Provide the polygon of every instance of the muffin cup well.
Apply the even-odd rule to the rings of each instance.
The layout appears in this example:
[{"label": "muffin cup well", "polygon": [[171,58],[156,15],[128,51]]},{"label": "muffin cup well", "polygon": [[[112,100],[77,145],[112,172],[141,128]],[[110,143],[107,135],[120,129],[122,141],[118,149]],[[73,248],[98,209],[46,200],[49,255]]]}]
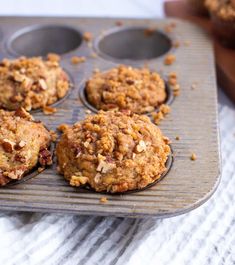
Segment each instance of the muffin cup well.
[{"label": "muffin cup well", "polygon": [[80,46],[82,42],[82,34],[78,31],[70,26],[60,25],[34,25],[36,26],[27,27],[15,32],[7,42],[7,47],[10,52],[15,55],[19,55],[31,57],[34,56],[45,56],[49,53],[55,53],[61,55],[70,52],[74,50]]},{"label": "muffin cup well", "polygon": [[108,59],[115,60],[133,60],[131,61],[144,60],[155,59],[167,53],[172,47],[172,42],[168,36],[162,32],[156,29],[145,28],[135,27],[137,28],[131,27],[130,28],[114,29],[101,36],[97,39],[95,43],[95,47],[99,54],[104,57]]}]

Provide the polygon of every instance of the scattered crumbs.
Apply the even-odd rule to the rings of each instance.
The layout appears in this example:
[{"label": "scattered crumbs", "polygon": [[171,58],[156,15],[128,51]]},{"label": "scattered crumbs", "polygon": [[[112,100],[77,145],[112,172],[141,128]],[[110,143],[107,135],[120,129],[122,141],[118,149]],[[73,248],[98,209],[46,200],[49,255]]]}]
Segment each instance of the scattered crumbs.
[{"label": "scattered crumbs", "polygon": [[51,136],[51,140],[54,142],[56,142],[56,141],[58,137],[57,133],[55,131],[51,130],[49,131]]},{"label": "scattered crumbs", "polygon": [[184,45],[187,47],[191,45],[191,41],[187,40],[185,42],[184,40]]},{"label": "scattered crumbs", "polygon": [[90,42],[92,39],[93,38],[91,32],[84,32],[83,37],[84,40],[88,42]]},{"label": "scattered crumbs", "polygon": [[100,200],[101,203],[107,203],[108,201],[107,197],[101,197]]},{"label": "scattered crumbs", "polygon": [[152,112],[151,114],[155,124],[157,125],[161,124],[160,123],[165,117],[166,116],[170,113],[171,109],[168,105],[164,104],[163,103],[160,107],[158,112]]},{"label": "scattered crumbs", "polygon": [[196,89],[197,85],[197,83],[193,83],[191,86],[191,88],[192,90]]},{"label": "scattered crumbs", "polygon": [[94,52],[93,51],[90,55],[91,58],[97,58],[99,56]]},{"label": "scattered crumbs", "polygon": [[123,22],[121,21],[116,21],[115,24],[117,26],[122,26],[123,24]]},{"label": "scattered crumbs", "polygon": [[84,112],[87,114],[91,114],[91,110],[88,110],[88,109]]},{"label": "scattered crumbs", "polygon": [[176,135],[175,140],[179,141],[181,139],[179,138],[181,137],[177,136]]},{"label": "scattered crumbs", "polygon": [[176,23],[175,22],[171,22],[171,23],[167,25],[164,27],[164,31],[167,33],[171,33],[174,29],[176,27]]},{"label": "scattered crumbs", "polygon": [[170,65],[174,63],[176,59],[175,55],[171,54],[169,54],[165,57],[164,62],[165,65]]},{"label": "scattered crumbs", "polygon": [[57,127],[57,131],[58,130],[61,132],[65,132],[69,127],[69,125],[67,124],[61,124]]},{"label": "scattered crumbs", "polygon": [[198,158],[197,157],[195,153],[192,153],[190,157],[191,160],[194,161]]},{"label": "scattered crumbs", "polygon": [[60,57],[58,54],[54,53],[48,53],[47,58],[49,61],[54,62],[59,62],[61,58]]},{"label": "scattered crumbs", "polygon": [[168,75],[168,78],[167,82],[171,89],[172,89],[174,97],[175,96],[179,96],[180,92],[180,86],[178,82],[178,77],[176,72],[172,72]]},{"label": "scattered crumbs", "polygon": [[55,113],[56,111],[57,113],[57,109],[53,107],[48,106],[44,106],[43,109],[43,113],[46,115],[51,115]]},{"label": "scattered crumbs", "polygon": [[82,63],[86,61],[86,58],[84,57],[73,56],[71,59],[71,63],[73,64],[77,64]]},{"label": "scattered crumbs", "polygon": [[156,30],[155,28],[148,28],[144,30],[144,35],[148,37],[153,35]]},{"label": "scattered crumbs", "polygon": [[94,68],[93,71],[93,73],[99,73],[100,71],[100,69],[98,68]]},{"label": "scattered crumbs", "polygon": [[44,171],[46,169],[43,167],[38,167],[37,171],[40,173]]},{"label": "scattered crumbs", "polygon": [[176,41],[173,43],[173,47],[178,48],[180,46],[180,42],[178,41]]},{"label": "scattered crumbs", "polygon": [[88,42],[87,45],[89,48],[92,48],[92,42]]}]

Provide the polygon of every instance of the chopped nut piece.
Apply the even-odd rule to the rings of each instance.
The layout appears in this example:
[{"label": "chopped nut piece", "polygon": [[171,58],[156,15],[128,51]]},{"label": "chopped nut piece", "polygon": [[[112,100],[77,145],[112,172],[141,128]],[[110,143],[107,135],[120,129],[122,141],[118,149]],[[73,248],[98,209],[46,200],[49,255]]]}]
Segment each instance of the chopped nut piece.
[{"label": "chopped nut piece", "polygon": [[87,148],[89,146],[89,142],[87,140],[85,143],[84,141],[84,146]]},{"label": "chopped nut piece", "polygon": [[47,89],[47,85],[44,79],[39,79],[38,84],[39,82],[40,87],[42,90],[46,90]]},{"label": "chopped nut piece", "polygon": [[32,116],[23,108],[22,107],[18,108],[15,112],[15,115],[21,117],[22,118],[26,118],[28,120],[32,120]]},{"label": "chopped nut piece", "polygon": [[46,115],[51,115],[55,113],[56,111],[57,113],[57,109],[53,107],[48,106],[44,106],[43,109],[43,113]]},{"label": "chopped nut piece", "polygon": [[72,186],[76,186],[76,187],[80,186],[80,184],[79,177],[77,176],[72,176],[70,180],[70,185]]},{"label": "chopped nut piece", "polygon": [[77,64],[82,63],[86,61],[86,58],[84,57],[73,56],[71,59],[71,63],[73,64]]},{"label": "chopped nut piece", "polygon": [[59,131],[64,132],[69,128],[69,125],[65,124],[60,124],[57,128]]},{"label": "chopped nut piece", "polygon": [[20,74],[20,72],[19,71],[15,71],[14,73],[13,71],[13,77],[15,81],[22,83],[26,77],[25,75]]},{"label": "chopped nut piece", "polygon": [[2,144],[2,146],[5,152],[12,153],[14,149],[15,143],[7,139],[3,139]]},{"label": "chopped nut piece", "polygon": [[60,57],[58,54],[53,53],[49,53],[47,56],[47,59],[52,62],[59,62],[61,58]]},{"label": "chopped nut piece", "polygon": [[141,139],[136,147],[136,151],[139,153],[144,152],[142,151],[146,151],[147,147],[145,142],[142,140]]},{"label": "chopped nut piece", "polygon": [[50,152],[50,151],[45,148],[41,150],[40,149],[39,156],[39,162],[42,166],[51,165],[52,163],[52,156]]},{"label": "chopped nut piece", "polygon": [[193,161],[195,161],[197,158],[196,154],[194,153],[192,153],[190,159]]},{"label": "chopped nut piece", "polygon": [[15,148],[17,150],[21,150],[26,144],[26,142],[22,140],[20,142],[16,143]]},{"label": "chopped nut piece", "polygon": [[92,36],[91,32],[84,32],[83,37],[84,40],[88,42],[90,42],[92,40]]},{"label": "chopped nut piece", "polygon": [[94,182],[97,183],[99,183],[101,180],[101,176],[103,176],[99,173],[97,173],[94,178]]},{"label": "chopped nut piece", "polygon": [[108,201],[107,197],[101,197],[100,200],[101,203],[107,203]]},{"label": "chopped nut piece", "polygon": [[176,59],[175,55],[171,54],[170,54],[166,56],[164,60],[164,64],[166,65],[170,65],[174,63]]},{"label": "chopped nut piece", "polygon": [[99,159],[98,157],[99,162],[98,167],[96,169],[97,171],[102,173],[106,173],[114,169],[115,167],[116,169],[116,164],[114,163],[108,162],[102,159]]},{"label": "chopped nut piece", "polygon": [[91,111],[87,109],[85,112],[87,113],[85,114],[91,114]]}]

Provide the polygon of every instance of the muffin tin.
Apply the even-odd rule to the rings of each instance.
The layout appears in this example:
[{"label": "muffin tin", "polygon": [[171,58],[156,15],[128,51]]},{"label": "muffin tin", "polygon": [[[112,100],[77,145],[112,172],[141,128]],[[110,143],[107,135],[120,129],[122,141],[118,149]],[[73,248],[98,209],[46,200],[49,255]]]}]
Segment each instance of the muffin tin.
[{"label": "muffin tin", "polygon": [[[173,162],[167,174],[158,184],[140,192],[117,195],[105,195],[109,201],[104,204],[99,201],[104,195],[87,190],[71,187],[56,171],[56,163],[39,174],[32,173],[33,178],[25,177],[26,181],[0,188],[0,210],[70,213],[109,216],[144,217],[148,216],[161,217],[169,217],[190,211],[205,202],[214,192],[219,182],[220,174],[220,164],[218,142],[217,109],[217,96],[215,80],[214,60],[212,48],[209,40],[198,28],[188,23],[173,19],[155,20],[139,20],[121,19],[122,24],[115,19],[81,18],[6,18],[0,18],[0,52],[1,58],[15,58],[22,55],[29,56],[45,56],[49,52],[61,54],[61,64],[70,77],[73,87],[67,96],[61,101],[56,103],[57,112],[49,117],[38,111],[31,112],[35,118],[43,121],[49,129],[55,130],[59,124],[64,123],[72,124],[77,121],[84,119],[89,108],[84,92],[85,81],[92,75],[94,69],[107,70],[120,64],[125,64],[137,67],[148,65],[150,69],[158,71],[164,77],[172,71],[177,71],[181,88],[180,95],[174,99],[168,87],[168,104],[171,104],[171,114],[161,123],[160,127],[165,135],[172,139]],[[163,65],[164,58],[168,53],[175,54],[176,62],[169,66]],[[74,56],[86,56],[86,62],[74,66],[69,60]],[[91,32],[93,37],[91,42],[83,41],[83,32]],[[172,21],[177,25],[171,33],[166,33],[165,29]],[[193,152],[197,155],[197,161],[191,161],[190,157]],[[174,48],[174,41],[180,41],[180,48]],[[144,34],[149,29],[157,29],[149,35]],[[179,141],[174,140],[176,136],[180,137]]]}]

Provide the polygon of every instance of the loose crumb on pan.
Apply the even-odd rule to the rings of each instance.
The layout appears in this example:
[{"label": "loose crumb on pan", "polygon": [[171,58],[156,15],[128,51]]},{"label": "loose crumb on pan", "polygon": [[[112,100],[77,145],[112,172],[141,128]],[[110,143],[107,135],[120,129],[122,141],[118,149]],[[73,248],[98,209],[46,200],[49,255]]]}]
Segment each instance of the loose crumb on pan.
[{"label": "loose crumb on pan", "polygon": [[87,114],[91,114],[91,110],[88,110],[88,109],[84,112]]},{"label": "loose crumb on pan", "polygon": [[55,62],[59,62],[61,59],[61,58],[58,54],[54,53],[48,53],[47,58],[49,61]]},{"label": "loose crumb on pan", "polygon": [[177,48],[180,47],[180,42],[179,41],[175,41],[174,43],[173,41],[173,47]]},{"label": "loose crumb on pan", "polygon": [[54,107],[48,106],[44,106],[43,109],[43,113],[46,115],[51,115],[57,112],[57,109]]},{"label": "loose crumb on pan", "polygon": [[38,167],[37,171],[40,173],[44,171],[45,169],[45,167]]},{"label": "loose crumb on pan", "polygon": [[197,157],[195,153],[192,153],[190,157],[191,160],[194,161],[198,158]]},{"label": "loose crumb on pan", "polygon": [[171,33],[174,29],[176,27],[176,23],[175,22],[171,22],[171,23],[167,25],[164,27],[164,31],[167,33]]},{"label": "loose crumb on pan", "polygon": [[179,141],[180,140],[180,136],[176,136],[175,139],[175,140]]},{"label": "loose crumb on pan", "polygon": [[192,91],[193,90],[197,88],[197,83],[195,81],[191,86]]},{"label": "loose crumb on pan", "polygon": [[115,24],[117,26],[122,26],[123,25],[123,21],[116,21]]},{"label": "loose crumb on pan", "polygon": [[191,45],[191,41],[187,40],[185,42],[184,40],[184,45],[187,47]]},{"label": "loose crumb on pan", "polygon": [[147,37],[151,36],[156,32],[156,28],[150,27],[144,30],[144,35]]},{"label": "loose crumb on pan", "polygon": [[86,58],[84,56],[80,57],[76,56],[73,56],[71,59],[71,63],[73,64],[77,64],[82,63],[86,61]]},{"label": "loose crumb on pan", "polygon": [[108,201],[107,197],[101,197],[100,200],[101,203],[107,203]]},{"label": "loose crumb on pan", "polygon": [[98,57],[97,53],[93,52],[90,54],[91,59],[92,58],[97,58]]},{"label": "loose crumb on pan", "polygon": [[91,41],[93,37],[91,32],[84,32],[83,37],[84,40],[88,42],[90,42]]},{"label": "loose crumb on pan", "polygon": [[170,65],[174,63],[176,60],[176,59],[175,55],[171,54],[169,54],[165,57],[164,62],[165,65]]},{"label": "loose crumb on pan", "polygon": [[153,112],[151,113],[155,124],[158,125],[159,125],[162,120],[171,112],[171,110],[170,106],[166,105],[167,104],[162,104],[160,107],[158,112]]},{"label": "loose crumb on pan", "polygon": [[177,73],[173,72],[171,72],[168,76],[167,82],[171,89],[172,89],[174,97],[175,96],[179,96],[180,92],[180,86],[178,82],[178,77]]}]

